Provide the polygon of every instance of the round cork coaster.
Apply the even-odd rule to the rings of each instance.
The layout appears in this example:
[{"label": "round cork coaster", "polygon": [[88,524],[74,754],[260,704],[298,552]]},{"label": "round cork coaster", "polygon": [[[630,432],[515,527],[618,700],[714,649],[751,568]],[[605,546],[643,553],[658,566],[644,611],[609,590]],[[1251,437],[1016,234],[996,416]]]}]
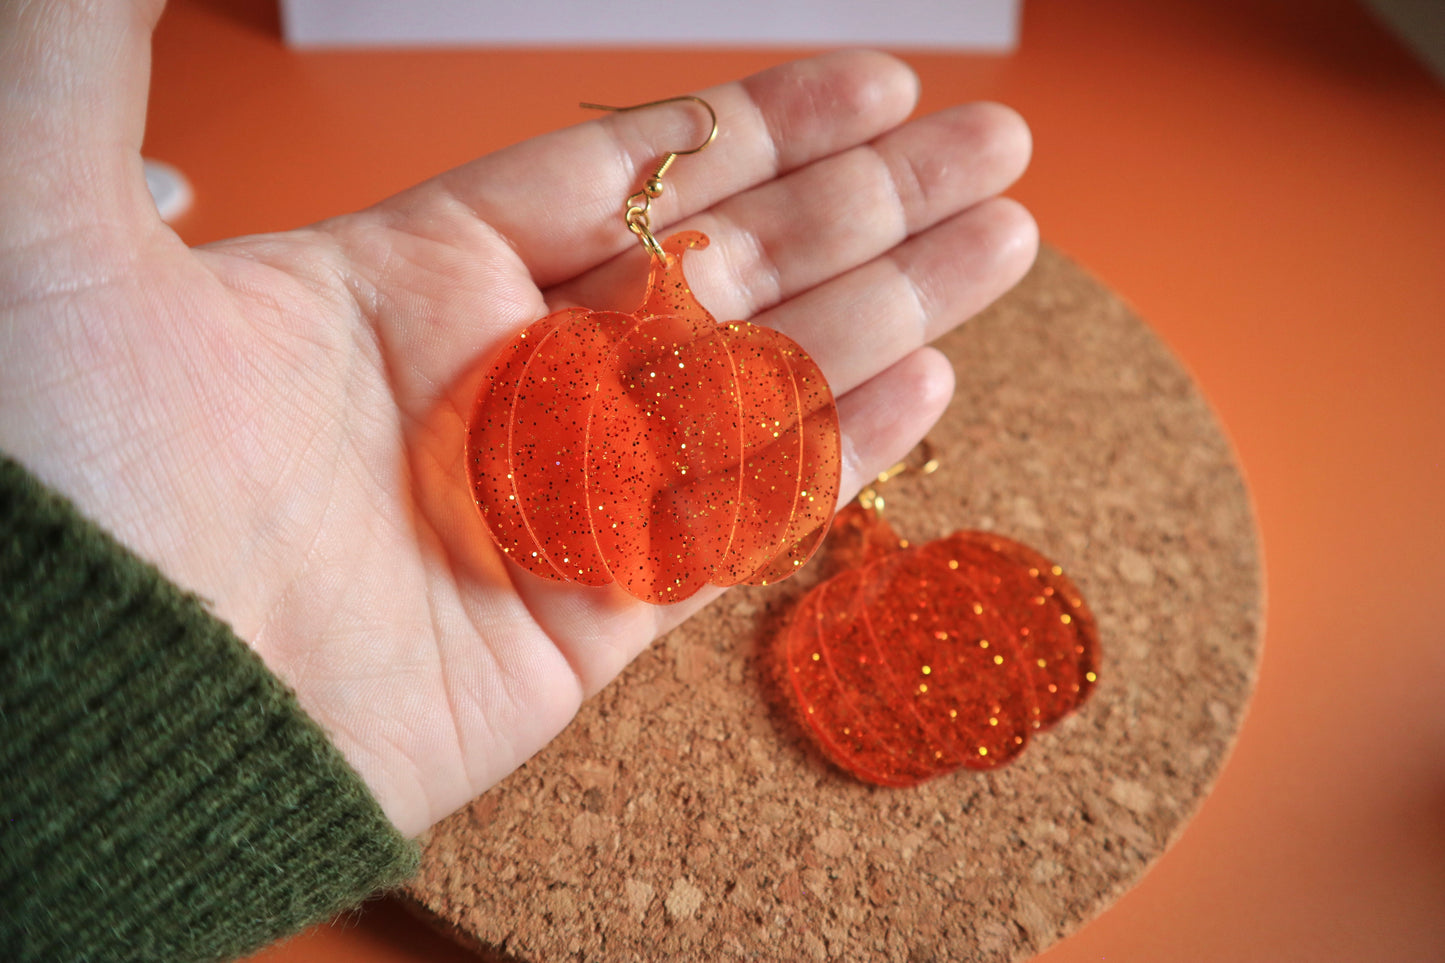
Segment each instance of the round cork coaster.
[{"label": "round cork coaster", "polygon": [[1027,958],[1099,913],[1136,881],[1180,832],[1209,789],[1232,745],[1254,682],[1261,630],[1261,575],[1257,541],[1245,486],[1216,420],[1178,362],[1123,303],[1057,252],[1045,249],[1028,278],[1007,298],[939,343],[958,368],[958,396],[930,437],[944,466],[935,475],[898,478],[887,487],[888,517],[901,536],[920,542],[963,528],[990,529],[1034,546],[1069,570],[1097,616],[1103,651],[1100,684],[1084,707],[1035,739],[1014,763],[989,773],[961,771],[906,790],[862,785],[820,757],[776,700],[761,653],[790,607],[827,570],[827,558],[774,588],[735,590],[651,648],[582,711],[570,728],[522,769],[435,829],[408,897],[487,958],[520,961],[917,960],[1000,961]]}]

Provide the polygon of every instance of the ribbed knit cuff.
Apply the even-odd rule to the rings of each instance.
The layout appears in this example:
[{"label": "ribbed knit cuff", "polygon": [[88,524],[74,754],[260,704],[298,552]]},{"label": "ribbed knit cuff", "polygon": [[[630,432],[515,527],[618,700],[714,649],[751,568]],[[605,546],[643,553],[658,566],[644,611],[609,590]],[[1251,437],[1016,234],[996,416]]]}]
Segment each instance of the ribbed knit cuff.
[{"label": "ribbed knit cuff", "polygon": [[355,772],[262,662],[200,603],[94,526],[12,461],[0,455],[0,958],[6,961],[219,960],[243,955],[403,881],[416,867],[418,849],[394,829]]}]

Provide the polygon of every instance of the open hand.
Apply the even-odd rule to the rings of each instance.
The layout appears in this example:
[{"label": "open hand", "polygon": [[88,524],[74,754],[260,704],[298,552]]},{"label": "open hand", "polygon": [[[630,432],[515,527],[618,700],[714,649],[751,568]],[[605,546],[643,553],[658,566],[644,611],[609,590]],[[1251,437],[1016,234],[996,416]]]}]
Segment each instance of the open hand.
[{"label": "open hand", "polygon": [[[633,310],[646,275],[646,255],[621,223],[620,206],[663,154],[705,137],[705,116],[684,104],[598,118],[479,159],[371,208],[300,230],[189,249],[156,217],[140,172],[150,35],[158,3],[7,3],[0,16],[0,447],[182,586],[201,595],[300,696],[403,831],[414,835],[502,778],[560,732],[578,708],[656,637],[717,594],[712,590],[674,607],[652,608],[617,590],[541,581],[500,558],[470,501],[463,461],[465,426],[487,356],[529,322],[564,305]],[[1028,163],[1030,136],[1016,114],[995,105],[966,105],[907,123],[917,85],[906,65],[878,53],[846,52],[796,62],[702,93],[720,116],[717,142],[674,165],[652,215],[657,235],[699,228],[714,242],[687,262],[694,292],[718,319],[748,319],[783,330],[817,359],[840,401],[844,498],[911,448],[941,413],[953,388],[951,365],[925,344],[992,301],[1022,276],[1034,257],[1037,231],[1021,206],[998,198]]]}]

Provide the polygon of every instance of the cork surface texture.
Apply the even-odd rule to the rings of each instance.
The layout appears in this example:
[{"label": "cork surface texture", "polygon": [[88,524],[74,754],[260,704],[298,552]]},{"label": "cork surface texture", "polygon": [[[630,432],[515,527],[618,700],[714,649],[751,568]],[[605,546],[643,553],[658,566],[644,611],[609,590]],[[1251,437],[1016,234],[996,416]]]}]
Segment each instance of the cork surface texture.
[{"label": "cork surface texture", "polygon": [[1000,961],[1026,959],[1098,914],[1127,889],[1180,833],[1216,778],[1240,726],[1256,673],[1262,623],[1259,550],[1246,489],[1220,427],[1179,362],[1120,300],[1057,252],[1046,247],[1028,278],[1004,300],[939,343],[959,371],[957,397],[930,437],[943,464],[933,476],[900,477],[887,486],[887,517],[902,536],[919,543],[961,528],[987,528],[1031,544],[1059,562],[1075,578],[1098,618],[1103,650],[1100,685],[1081,710],[1034,739],[1017,761],[992,773],[958,772],[907,790],[865,786],[831,765],[807,742],[775,695],[762,651],[796,599],[828,572],[825,556],[789,582],[771,588],[735,590],[658,642],[583,710],[568,730],[518,772],[435,828],[408,898],[486,959],[529,962],[777,960]]}]

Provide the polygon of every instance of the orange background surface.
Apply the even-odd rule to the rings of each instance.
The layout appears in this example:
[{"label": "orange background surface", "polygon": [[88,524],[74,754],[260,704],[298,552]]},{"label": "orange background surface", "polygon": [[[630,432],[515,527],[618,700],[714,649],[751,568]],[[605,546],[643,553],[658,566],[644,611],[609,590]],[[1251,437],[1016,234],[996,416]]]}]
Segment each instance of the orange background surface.
[{"label": "orange background surface", "polygon": [[[1186,3],[1179,0],[1027,0],[1021,49],[1009,57],[907,54],[924,80],[923,112],[973,98],[999,99],[1023,111],[1035,131],[1035,163],[1013,194],[1033,210],[1045,235],[1136,306],[1196,376],[1235,443],[1255,497],[1268,568],[1268,629],[1260,687],[1232,761],[1181,842],[1117,906],[1041,958],[1047,961],[1408,961],[1445,959],[1445,626],[1440,589],[1445,549],[1445,91],[1361,10],[1345,0]],[[280,42],[274,3],[246,0],[174,0],[158,31],[147,155],[179,165],[195,182],[197,206],[177,227],[190,242],[290,227],[364,205],[483,152],[581,119],[577,100],[636,103],[734,78],[805,52],[288,52]],[[263,961],[464,961],[474,959],[385,901],[261,954]]]}]

